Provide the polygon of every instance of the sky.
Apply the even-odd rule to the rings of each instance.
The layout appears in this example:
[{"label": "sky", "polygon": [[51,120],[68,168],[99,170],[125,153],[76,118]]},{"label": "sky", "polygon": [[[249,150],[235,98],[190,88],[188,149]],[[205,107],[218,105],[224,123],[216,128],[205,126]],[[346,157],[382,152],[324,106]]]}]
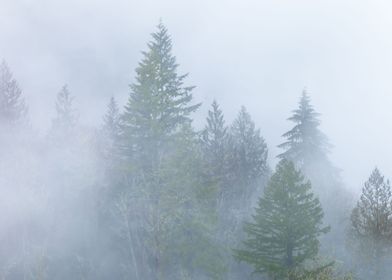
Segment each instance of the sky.
[{"label": "sky", "polygon": [[291,127],[287,119],[295,108],[304,87],[310,93],[314,107],[321,113],[322,129],[328,136],[334,147],[330,156],[335,165],[342,169],[342,177],[348,188],[358,192],[374,167],[378,166],[386,176],[392,178],[392,28],[391,5],[389,1],[337,0],[257,0],[209,0],[160,0],[0,0],[0,57],[7,61],[20,85],[28,105],[33,125],[43,133],[49,126],[54,113],[56,95],[65,83],[75,97],[75,104],[79,110],[81,122],[87,125],[99,125],[109,98],[114,95],[122,105],[126,102],[129,86],[133,82],[134,70],[142,56],[141,51],[146,50],[146,44],[160,19],[168,28],[173,40],[173,51],[183,73],[189,73],[188,84],[197,86],[194,92],[195,100],[203,103],[203,108],[196,114],[195,126],[201,127],[211,102],[216,99],[225,113],[228,122],[234,119],[242,104],[248,109],[270,148],[271,164],[277,162],[274,158],[279,152],[277,145],[282,142],[281,135]]}]

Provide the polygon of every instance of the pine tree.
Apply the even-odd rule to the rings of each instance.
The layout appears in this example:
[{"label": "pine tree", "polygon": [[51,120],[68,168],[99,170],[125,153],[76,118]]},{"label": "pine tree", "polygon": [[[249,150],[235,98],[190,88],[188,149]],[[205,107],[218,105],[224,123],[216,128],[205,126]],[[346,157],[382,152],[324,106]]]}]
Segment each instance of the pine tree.
[{"label": "pine tree", "polygon": [[383,265],[383,257],[391,253],[392,245],[392,198],[391,189],[389,181],[384,179],[377,167],[372,173],[367,182],[365,182],[360,199],[351,214],[350,240],[352,247],[359,256],[361,256],[366,268],[371,268],[366,271],[371,271],[373,275],[368,275],[373,279],[380,279],[381,268]]},{"label": "pine tree", "polygon": [[237,184],[244,186],[251,184],[261,177],[267,170],[268,166],[267,165],[268,150],[265,141],[261,135],[259,129],[255,129],[255,125],[251,118],[250,114],[246,111],[245,107],[242,107],[237,117],[233,123],[230,131],[231,157],[232,155],[231,164],[231,171],[237,181]]},{"label": "pine tree", "polygon": [[319,236],[327,232],[329,227],[322,227],[323,212],[319,200],[311,193],[311,183],[304,180],[304,176],[297,170],[292,162],[283,159],[277,166],[276,171],[271,178],[263,196],[259,199],[258,206],[252,222],[245,225],[245,230],[247,237],[244,243],[244,249],[235,251],[236,258],[253,266],[255,273],[266,273],[274,279],[293,279],[292,273],[301,268],[305,261],[311,259],[317,255],[319,247]]},{"label": "pine tree", "polygon": [[[136,70],[136,80],[131,86],[131,90],[127,104],[121,118],[121,129],[119,143],[119,147],[125,158],[127,171],[127,180],[124,184],[125,192],[132,192],[131,197],[138,197],[143,200],[142,206],[137,210],[142,218],[138,220],[138,234],[143,233],[139,238],[147,241],[143,253],[151,271],[145,272],[151,275],[152,279],[164,279],[168,269],[163,265],[169,253],[167,245],[167,236],[175,236],[176,227],[174,227],[172,221],[178,219],[176,212],[178,197],[184,195],[181,188],[178,193],[172,190],[173,184],[169,184],[171,172],[167,172],[165,164],[174,152],[176,145],[175,140],[183,127],[191,124],[190,114],[198,109],[200,104],[192,104],[192,91],[193,87],[184,85],[186,75],[178,75],[176,59],[172,54],[172,43],[166,27],[160,22],[156,32],[152,34],[152,40],[148,44],[148,50],[143,53],[143,58]],[[174,168],[180,169],[180,161]]]},{"label": "pine tree", "polygon": [[102,129],[104,133],[109,139],[113,140],[119,137],[120,131],[120,111],[116,101],[114,97],[111,97],[111,98],[107,106],[107,110],[105,115],[103,118],[103,122]]},{"label": "pine tree", "polygon": [[113,159],[113,158],[117,151],[117,143],[119,139],[121,131],[120,124],[120,111],[116,101],[112,96],[108,104],[106,113],[103,118],[103,123],[101,128],[102,138],[102,150],[104,157],[108,160]]},{"label": "pine tree", "polygon": [[22,97],[22,92],[12,74],[6,62],[5,63],[4,59],[0,65],[0,124],[5,125],[14,125],[18,123],[22,123],[26,121],[27,108],[24,101]]},{"label": "pine tree", "polygon": [[223,113],[219,107],[218,103],[214,100],[212,104],[212,110],[208,110],[207,124],[202,133],[201,141],[205,160],[206,160],[207,164],[207,172],[210,178],[214,181],[218,181],[218,183],[222,183],[225,179],[227,171],[227,162],[228,142],[229,138],[228,129],[225,124]]},{"label": "pine tree", "polygon": [[77,121],[77,117],[76,112],[73,106],[73,102],[74,98],[71,95],[68,89],[67,85],[64,85],[60,92],[58,93],[56,103],[56,116],[53,122],[53,126],[60,129],[64,130],[68,130],[74,127]]},{"label": "pine tree", "polygon": [[305,90],[300,100],[298,109],[294,110],[292,116],[288,119],[296,125],[282,136],[287,140],[278,146],[286,151],[277,156],[281,159],[285,158],[292,161],[299,167],[307,169],[306,168],[317,160],[324,159],[330,147],[326,137],[319,129],[320,122],[318,118],[319,114],[314,109],[310,102],[310,98]]},{"label": "pine tree", "polygon": [[161,22],[157,28],[158,30],[152,34],[152,40],[148,44],[148,51],[143,52],[144,57],[140,63],[136,70],[136,82],[131,85],[131,92],[122,119],[123,124],[122,127],[123,149],[126,154],[136,156],[146,172],[160,159],[159,153],[172,135],[177,131],[179,127],[186,122],[190,122],[189,115],[198,108],[200,104],[191,105],[193,86],[184,86],[184,81],[188,74],[178,76],[177,71],[178,65],[175,58],[172,54],[172,41],[165,26]]}]

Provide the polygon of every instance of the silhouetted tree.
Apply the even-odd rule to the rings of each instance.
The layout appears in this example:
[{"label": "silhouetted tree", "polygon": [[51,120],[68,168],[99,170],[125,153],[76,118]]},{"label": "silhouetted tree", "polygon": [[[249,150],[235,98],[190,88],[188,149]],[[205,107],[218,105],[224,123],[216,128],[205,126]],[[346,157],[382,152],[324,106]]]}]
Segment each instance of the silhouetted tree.
[{"label": "silhouetted tree", "polygon": [[56,104],[56,115],[52,122],[52,126],[49,134],[50,138],[55,139],[55,141],[64,141],[69,140],[69,137],[73,137],[75,132],[74,129],[78,119],[78,116],[74,107],[73,104],[74,97],[70,93],[67,86],[65,84],[57,95]]},{"label": "silhouetted tree", "polygon": [[6,62],[5,63],[4,59],[0,65],[0,125],[6,125],[13,126],[19,124],[26,123],[27,108],[24,101],[22,97],[22,92],[12,74]]},{"label": "silhouetted tree", "polygon": [[310,99],[306,91],[304,91],[300,100],[298,109],[294,110],[292,116],[288,119],[296,125],[282,136],[287,140],[278,146],[286,151],[277,156],[281,159],[285,158],[294,162],[298,167],[303,168],[324,157],[329,150],[330,145],[329,145],[326,137],[319,129],[320,122],[318,118],[319,114],[314,109],[310,103]]}]

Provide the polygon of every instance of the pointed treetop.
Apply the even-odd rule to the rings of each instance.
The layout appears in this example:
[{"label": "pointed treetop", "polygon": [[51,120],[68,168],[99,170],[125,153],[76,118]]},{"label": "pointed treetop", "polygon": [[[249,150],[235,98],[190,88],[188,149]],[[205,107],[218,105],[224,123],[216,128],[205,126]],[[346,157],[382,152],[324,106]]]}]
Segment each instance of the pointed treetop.
[{"label": "pointed treetop", "polygon": [[70,93],[67,85],[64,85],[60,91],[57,95],[56,106],[56,116],[53,122],[53,126],[57,129],[63,129],[67,130],[73,128],[77,122],[78,117],[75,109],[74,108],[73,103],[74,97]]},{"label": "pointed treetop", "polygon": [[112,96],[107,106],[107,110],[105,115],[103,118],[103,124],[102,128],[104,132],[104,133],[108,134],[106,135],[111,138],[116,137],[119,135],[120,123],[120,111],[116,101],[114,97]]},{"label": "pointed treetop", "polygon": [[[136,81],[131,86],[131,92],[124,113],[122,117],[124,126],[128,127],[127,131],[149,131],[150,135],[145,137],[158,138],[162,139],[175,131],[180,125],[192,120],[188,117],[192,112],[196,111],[200,104],[190,104],[193,98],[192,94],[193,86],[184,86],[184,80],[188,75],[178,75],[177,72],[178,65],[175,58],[172,54],[172,43],[166,27],[161,22],[157,27],[157,31],[152,34],[152,39],[148,44],[148,50],[143,53],[144,57],[136,69]],[[135,129],[129,130],[132,126]]]},{"label": "pointed treetop", "polygon": [[287,119],[294,123],[294,127],[290,130],[282,135],[287,141],[277,146],[282,149],[286,150],[277,157],[282,159],[285,158],[291,160],[296,164],[300,166],[310,164],[312,160],[316,159],[325,158],[331,146],[328,142],[327,137],[320,131],[319,127],[320,123],[319,118],[320,114],[315,111],[311,103],[311,100],[306,90],[303,90],[300,100],[298,108],[293,111],[293,115]]},{"label": "pointed treetop", "polygon": [[17,81],[13,77],[13,75],[8,66],[5,60],[2,60],[0,67],[0,122],[7,124],[26,123],[27,107],[22,97],[22,92],[18,85]]}]

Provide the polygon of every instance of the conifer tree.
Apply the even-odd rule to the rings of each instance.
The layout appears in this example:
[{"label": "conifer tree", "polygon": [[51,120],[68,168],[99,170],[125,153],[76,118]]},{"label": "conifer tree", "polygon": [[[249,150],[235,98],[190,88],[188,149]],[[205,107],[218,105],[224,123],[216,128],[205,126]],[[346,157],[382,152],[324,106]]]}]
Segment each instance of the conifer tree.
[{"label": "conifer tree", "polygon": [[319,247],[319,237],[328,231],[329,227],[322,227],[323,211],[318,200],[311,191],[311,183],[304,180],[304,176],[297,170],[292,162],[283,159],[278,165],[265,190],[263,196],[259,199],[258,206],[252,222],[245,224],[245,231],[248,237],[244,242],[244,249],[235,251],[236,258],[253,266],[255,273],[264,273],[275,279],[293,279],[292,273],[301,268],[305,261],[311,259],[317,255]]},{"label": "conifer tree", "polygon": [[178,196],[184,196],[185,189],[172,190],[173,186],[170,182],[172,171],[181,170],[179,161],[168,172],[166,164],[174,153],[176,140],[184,126],[189,126],[191,122],[190,114],[196,110],[201,104],[192,104],[192,89],[195,87],[183,85],[187,76],[177,74],[178,65],[175,58],[172,54],[172,43],[166,27],[160,22],[156,32],[152,34],[152,39],[148,44],[148,50],[143,53],[143,58],[136,70],[136,80],[131,86],[131,90],[127,104],[121,118],[121,123],[119,147],[125,158],[128,178],[124,185],[125,192],[131,192],[130,196],[143,201],[142,206],[135,211],[143,218],[137,221],[137,233],[144,235],[138,237],[146,240],[143,255],[151,271],[146,272],[154,279],[163,279],[170,269],[164,266],[170,251],[166,245],[168,236],[175,236],[177,230],[172,222],[179,219],[177,209]]},{"label": "conifer tree", "polygon": [[56,116],[53,122],[53,126],[60,129],[64,130],[68,130],[75,126],[77,121],[77,117],[76,112],[73,106],[73,102],[74,98],[71,95],[68,89],[67,85],[64,85],[59,93],[58,92],[56,103]]},{"label": "conifer tree", "polygon": [[103,124],[102,129],[105,135],[112,140],[117,139],[120,133],[120,113],[119,108],[116,101],[114,97],[111,97],[111,98],[107,106],[107,110],[105,115],[103,118]]},{"label": "conifer tree", "polygon": [[152,40],[148,44],[148,50],[143,53],[143,58],[136,70],[136,80],[131,86],[131,92],[124,112],[122,116],[122,127],[123,149],[126,154],[138,157],[138,162],[142,164],[145,171],[151,170],[151,165],[155,165],[160,158],[159,153],[164,150],[164,146],[172,135],[177,131],[180,125],[190,121],[189,115],[198,108],[201,104],[191,104],[193,96],[191,92],[194,86],[185,86],[184,81],[188,74],[182,75],[177,74],[178,65],[175,58],[172,54],[172,42],[167,29],[161,22],[157,27],[157,31],[152,34]]},{"label": "conifer tree", "polygon": [[103,151],[104,157],[108,160],[112,159],[116,152],[117,148],[117,142],[119,141],[119,137],[121,132],[120,127],[120,111],[116,101],[112,96],[108,104],[106,113],[103,118],[103,123],[101,128],[102,138]]},{"label": "conifer tree", "polygon": [[299,167],[307,169],[306,168],[317,160],[324,159],[328,151],[330,146],[325,135],[319,130],[320,121],[318,120],[319,114],[314,109],[310,102],[310,98],[306,91],[304,91],[300,100],[298,109],[294,110],[292,116],[287,119],[295,123],[294,127],[283,135],[286,141],[278,146],[286,151],[277,156],[281,159],[285,158],[292,161]]},{"label": "conifer tree", "polygon": [[264,174],[267,170],[267,164],[268,150],[264,139],[260,134],[260,130],[255,128],[255,125],[251,118],[250,114],[246,111],[245,107],[242,107],[237,117],[234,121],[231,127],[230,133],[231,157],[232,155],[231,164],[231,170],[237,181],[237,185],[246,186],[254,182]]},{"label": "conifer tree", "polygon": [[391,254],[392,244],[392,198],[391,189],[389,181],[384,179],[377,167],[372,173],[367,182],[365,182],[360,199],[351,214],[350,239],[352,247],[362,260],[367,272],[372,272],[368,276],[373,279],[381,279],[381,268],[383,265],[383,257]]},{"label": "conifer tree", "polygon": [[0,65],[0,124],[5,125],[14,125],[18,123],[22,123],[26,121],[27,108],[24,101],[22,97],[22,92],[12,74],[6,62],[5,63],[4,59]]},{"label": "conifer tree", "polygon": [[225,123],[223,114],[217,102],[214,100],[212,104],[212,109],[208,111],[207,124],[203,131],[201,140],[203,149],[204,156],[208,166],[207,169],[208,176],[213,178],[214,181],[223,182],[225,178],[227,171],[227,161],[228,143],[229,138],[228,129]]}]

